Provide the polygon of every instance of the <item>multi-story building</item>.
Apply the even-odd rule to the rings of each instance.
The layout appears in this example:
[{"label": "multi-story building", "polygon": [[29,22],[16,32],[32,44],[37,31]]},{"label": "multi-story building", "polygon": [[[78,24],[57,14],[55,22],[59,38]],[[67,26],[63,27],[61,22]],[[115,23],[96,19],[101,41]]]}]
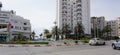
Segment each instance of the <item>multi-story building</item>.
[{"label": "multi-story building", "polygon": [[[2,6],[2,3],[0,3],[0,41],[6,41],[9,37],[9,40],[13,38],[13,37],[19,35],[17,34],[22,33],[22,35],[28,37],[29,39],[31,32],[31,25],[29,20],[25,19],[24,18],[17,15],[16,14],[13,10],[9,11],[5,11],[1,10]],[[9,26],[10,26],[10,27],[9,28]]]},{"label": "multi-story building", "polygon": [[108,34],[108,36],[118,36],[118,29],[117,31],[118,27],[117,22],[118,24],[117,20],[110,20],[112,21],[107,21],[107,26],[110,27],[111,30]]},{"label": "multi-story building", "polygon": [[106,18],[102,16],[100,17],[91,17],[91,26],[92,36],[94,37],[98,37],[100,33],[100,31],[102,31],[106,25],[105,19]]},{"label": "multi-story building", "polygon": [[105,26],[106,21],[105,23],[105,17],[91,17],[91,28],[93,29],[97,29],[95,28],[102,30],[106,25]]},{"label": "multi-story building", "polygon": [[68,25],[70,27],[70,31],[71,29],[74,34],[74,29],[76,25],[77,27],[77,23],[81,23],[83,25],[85,34],[91,34],[91,28],[90,13],[90,0],[57,0],[57,11],[58,25],[61,30],[63,27],[63,26]]},{"label": "multi-story building", "polygon": [[116,29],[117,33],[117,37],[118,35],[120,38],[120,17],[118,17],[116,21],[117,22],[116,26],[117,24],[117,31]]}]

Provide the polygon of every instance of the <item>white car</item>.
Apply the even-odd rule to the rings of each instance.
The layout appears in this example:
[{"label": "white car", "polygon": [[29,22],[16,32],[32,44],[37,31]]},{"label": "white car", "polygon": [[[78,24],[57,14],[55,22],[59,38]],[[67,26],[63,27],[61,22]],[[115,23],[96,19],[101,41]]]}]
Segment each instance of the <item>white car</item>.
[{"label": "white car", "polygon": [[107,43],[105,41],[99,38],[94,38],[89,41],[89,45],[105,45]]},{"label": "white car", "polygon": [[112,48],[114,49],[118,49],[119,48],[120,50],[120,39],[116,40],[116,41],[112,43]]}]

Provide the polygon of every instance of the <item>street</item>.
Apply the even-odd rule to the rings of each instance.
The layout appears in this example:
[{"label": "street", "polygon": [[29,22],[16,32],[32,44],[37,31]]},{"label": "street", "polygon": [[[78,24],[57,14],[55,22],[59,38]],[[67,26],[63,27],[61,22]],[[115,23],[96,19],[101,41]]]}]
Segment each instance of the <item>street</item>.
[{"label": "street", "polygon": [[108,43],[104,46],[89,46],[88,44],[82,45],[67,46],[61,46],[51,47],[53,46],[49,47],[0,47],[0,55],[120,55],[120,50],[115,50],[111,48],[111,43]]}]

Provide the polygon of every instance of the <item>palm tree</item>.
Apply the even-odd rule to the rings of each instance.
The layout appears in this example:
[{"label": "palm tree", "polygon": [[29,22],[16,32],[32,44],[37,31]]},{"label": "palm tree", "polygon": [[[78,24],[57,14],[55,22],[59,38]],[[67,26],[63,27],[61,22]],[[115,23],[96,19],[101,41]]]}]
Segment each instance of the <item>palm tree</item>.
[{"label": "palm tree", "polygon": [[39,37],[42,38],[43,34],[41,34],[43,33],[39,34]]},{"label": "palm tree", "polygon": [[63,30],[60,30],[59,28],[59,36],[60,34],[62,41],[64,38],[63,36],[64,34]]},{"label": "palm tree", "polygon": [[50,33],[48,29],[44,29],[44,32],[45,38],[47,34]]},{"label": "palm tree", "polygon": [[84,28],[81,23],[79,24],[78,22],[76,28],[75,26],[75,31],[76,39],[79,39],[84,36]]},{"label": "palm tree", "polygon": [[60,34],[58,27],[56,25],[52,30],[53,37],[54,36],[56,36],[56,40],[59,40],[59,32]]},{"label": "palm tree", "polygon": [[98,34],[97,32],[97,34],[99,38],[103,38],[102,34],[102,30],[101,29],[97,29]]},{"label": "palm tree", "polygon": [[35,38],[35,34],[36,34],[33,30],[32,35],[33,41]]},{"label": "palm tree", "polygon": [[44,34],[50,33],[49,32],[49,30],[48,29],[44,29]]},{"label": "palm tree", "polygon": [[107,37],[106,35],[107,39],[111,39],[110,35],[108,38],[109,31],[110,32],[113,30],[109,27],[111,26],[109,26],[108,25],[104,27],[102,31],[103,35],[105,35],[106,33]]},{"label": "palm tree", "polygon": [[65,35],[66,39],[68,34],[69,36],[71,32],[69,25],[66,25],[62,27],[62,29],[61,34]]},{"label": "palm tree", "polygon": [[46,38],[51,38],[52,36],[52,34],[51,33],[47,33]]},{"label": "palm tree", "polygon": [[43,34],[42,33],[38,36],[42,36]]}]

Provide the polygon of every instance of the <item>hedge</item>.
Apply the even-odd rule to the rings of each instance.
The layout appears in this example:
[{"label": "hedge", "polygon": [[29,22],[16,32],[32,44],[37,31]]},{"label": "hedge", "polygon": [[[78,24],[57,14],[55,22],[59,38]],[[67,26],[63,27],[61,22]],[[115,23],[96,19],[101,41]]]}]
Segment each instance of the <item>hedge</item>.
[{"label": "hedge", "polygon": [[30,42],[23,41],[19,42],[0,42],[0,44],[49,44],[49,42]]}]

